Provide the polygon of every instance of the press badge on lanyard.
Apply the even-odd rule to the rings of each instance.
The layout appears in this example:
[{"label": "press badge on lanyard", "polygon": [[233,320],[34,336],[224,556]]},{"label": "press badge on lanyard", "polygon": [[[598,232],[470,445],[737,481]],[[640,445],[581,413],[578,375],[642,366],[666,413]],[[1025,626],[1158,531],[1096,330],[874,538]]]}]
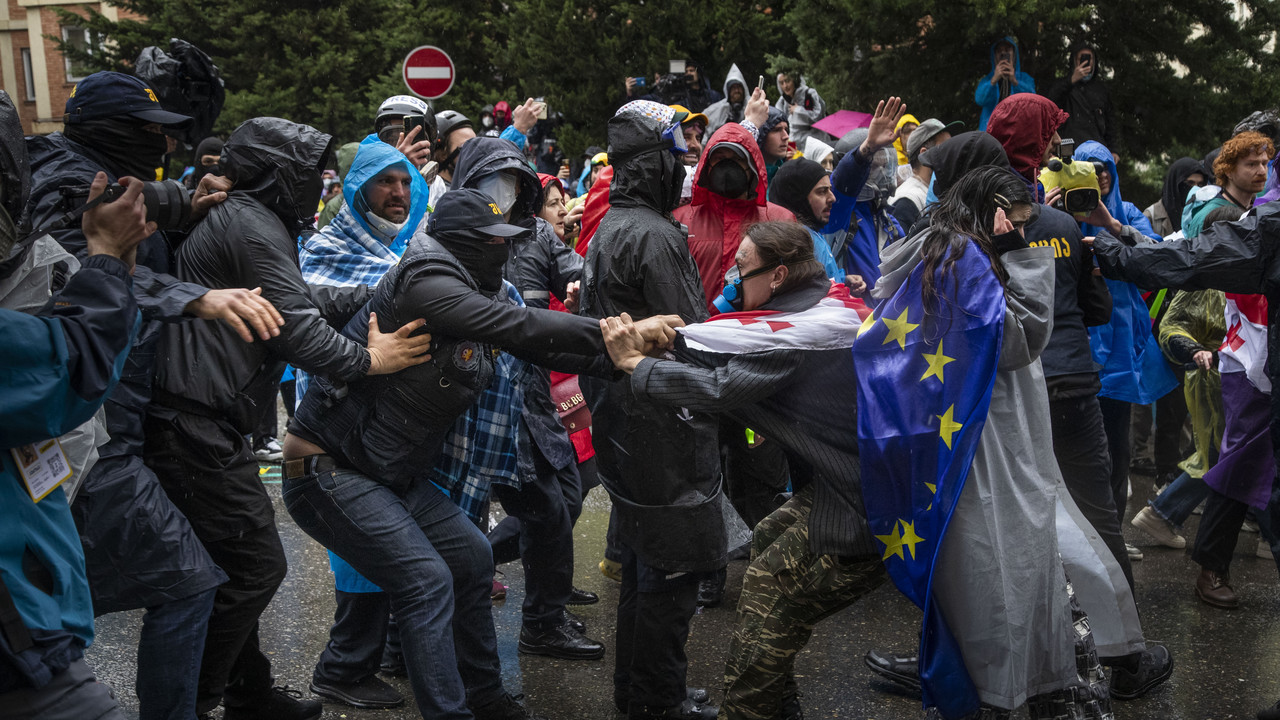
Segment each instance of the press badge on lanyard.
[{"label": "press badge on lanyard", "polygon": [[25,445],[10,450],[18,468],[26,488],[34,502],[39,502],[73,474],[58,440],[54,438],[38,444]]}]

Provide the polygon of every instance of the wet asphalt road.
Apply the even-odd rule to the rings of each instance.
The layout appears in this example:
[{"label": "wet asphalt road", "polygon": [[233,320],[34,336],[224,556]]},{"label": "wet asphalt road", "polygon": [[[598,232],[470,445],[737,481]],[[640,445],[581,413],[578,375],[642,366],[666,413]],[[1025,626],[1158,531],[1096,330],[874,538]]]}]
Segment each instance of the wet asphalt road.
[{"label": "wet asphalt road", "polygon": [[[1242,533],[1232,571],[1242,607],[1234,611],[1216,610],[1197,601],[1191,588],[1199,569],[1184,552],[1156,546],[1151,538],[1126,524],[1126,536],[1145,551],[1145,560],[1134,564],[1139,606],[1148,640],[1166,644],[1176,659],[1172,680],[1144,699],[1115,705],[1117,719],[1218,720],[1248,717],[1280,696],[1280,598],[1275,562],[1254,557],[1257,534]],[[909,651],[917,637],[920,613],[887,583],[864,600],[822,623],[796,664],[807,718],[861,718],[891,720],[923,717],[918,700],[900,695],[871,677],[862,664],[862,655],[871,646]],[[333,616],[332,582],[324,551],[293,524],[279,499],[280,487],[271,467],[264,480],[276,503],[277,520],[288,558],[289,574],[262,619],[261,640],[280,682],[305,690]],[[523,580],[518,562],[500,567],[510,588],[508,598],[494,607],[505,682],[511,692],[523,692],[531,709],[554,720],[620,717],[612,707],[612,651],[599,661],[566,661],[519,655],[517,649]],[[587,623],[588,634],[611,647],[618,585],[598,572],[608,517],[608,497],[598,488],[591,493],[576,529],[575,585],[600,593],[600,604],[574,609]],[[728,595],[722,607],[704,610],[693,620],[688,648],[690,685],[709,687],[717,698],[725,653],[734,623],[734,609],[745,560],[731,563]],[[88,660],[104,681],[114,686],[129,717],[136,717],[137,701],[133,693],[134,661],[141,611],[100,617]],[[332,703],[325,706],[324,719],[391,720],[420,717],[411,701],[398,710],[363,711]],[[1135,475],[1130,517],[1152,493],[1150,479]],[[393,678],[388,681],[410,699],[408,682]],[[1193,516],[1188,531],[1190,540],[1200,517]]]}]

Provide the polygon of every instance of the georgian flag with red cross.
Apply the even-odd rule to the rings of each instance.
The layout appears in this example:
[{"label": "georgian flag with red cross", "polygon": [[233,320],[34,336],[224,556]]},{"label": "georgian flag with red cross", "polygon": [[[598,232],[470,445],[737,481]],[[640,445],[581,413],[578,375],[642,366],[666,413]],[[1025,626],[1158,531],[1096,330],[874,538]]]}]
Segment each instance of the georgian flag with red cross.
[{"label": "georgian flag with red cross", "polygon": [[1226,304],[1225,317],[1227,332],[1219,352],[1220,371],[1224,373],[1235,372],[1245,372],[1251,383],[1261,392],[1271,393],[1271,384],[1266,368],[1268,353],[1267,329],[1268,317],[1268,305],[1266,297],[1260,294],[1226,293]]},{"label": "georgian flag with red cross", "polygon": [[782,349],[814,350],[851,349],[860,325],[872,313],[862,300],[851,297],[843,284],[833,283],[827,295],[814,306],[800,312],[785,312],[761,310],[719,314],[704,322],[678,328],[689,348],[703,352],[739,354]]}]

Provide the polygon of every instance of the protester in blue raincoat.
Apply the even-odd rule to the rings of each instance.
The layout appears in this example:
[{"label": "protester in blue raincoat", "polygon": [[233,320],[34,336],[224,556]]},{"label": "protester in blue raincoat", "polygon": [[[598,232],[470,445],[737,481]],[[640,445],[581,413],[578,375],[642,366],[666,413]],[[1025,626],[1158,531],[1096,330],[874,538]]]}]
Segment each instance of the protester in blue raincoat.
[{"label": "protester in blue raincoat", "polygon": [[[1102,367],[1099,374],[1102,386],[1099,396],[1111,456],[1113,486],[1127,476],[1130,459],[1129,429],[1131,404],[1149,405],[1178,387],[1178,379],[1170,369],[1151,330],[1152,320],[1139,288],[1131,283],[1108,279],[1106,283],[1114,301],[1110,323],[1089,328],[1090,343],[1094,359]],[[1117,238],[1123,236],[1139,244],[1158,242],[1162,239],[1139,209],[1121,197],[1116,167],[1111,151],[1099,142],[1088,141],[1075,150],[1074,160],[1101,163],[1104,169],[1098,173],[1102,201],[1081,226],[1085,236],[1094,236],[1104,229]],[[1124,516],[1123,495],[1119,495],[1117,511]]]},{"label": "protester in blue raincoat", "polygon": [[974,95],[975,101],[982,109],[978,130],[986,131],[990,113],[1000,101],[1011,95],[1019,93],[1036,93],[1033,78],[1021,70],[1020,53],[1016,39],[1011,36],[1007,36],[990,45],[990,59],[992,70],[979,81]]}]

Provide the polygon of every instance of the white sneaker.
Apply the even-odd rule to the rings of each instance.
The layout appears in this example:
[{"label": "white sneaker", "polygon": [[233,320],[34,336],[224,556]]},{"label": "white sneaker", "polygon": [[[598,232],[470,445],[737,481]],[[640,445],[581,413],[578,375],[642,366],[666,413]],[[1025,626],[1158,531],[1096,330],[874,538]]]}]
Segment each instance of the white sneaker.
[{"label": "white sneaker", "polygon": [[263,462],[268,462],[277,463],[282,461],[283,457],[282,447],[275,438],[267,438],[254,452],[255,458]]},{"label": "white sneaker", "polygon": [[1257,542],[1255,554],[1258,558],[1274,561],[1274,556],[1269,544],[1266,540],[1260,537]]},{"label": "white sneaker", "polygon": [[1257,533],[1259,532],[1259,527],[1257,521],[1247,519],[1242,522],[1242,529],[1244,532]]},{"label": "white sneaker", "polygon": [[1137,561],[1141,561],[1144,557],[1142,550],[1131,544],[1127,543],[1125,545],[1128,557],[1131,562]]},{"label": "white sneaker", "polygon": [[1172,524],[1160,517],[1149,505],[1139,511],[1131,521],[1131,525],[1149,534],[1161,544],[1169,548],[1182,549],[1186,548],[1186,539],[1175,532]]}]

